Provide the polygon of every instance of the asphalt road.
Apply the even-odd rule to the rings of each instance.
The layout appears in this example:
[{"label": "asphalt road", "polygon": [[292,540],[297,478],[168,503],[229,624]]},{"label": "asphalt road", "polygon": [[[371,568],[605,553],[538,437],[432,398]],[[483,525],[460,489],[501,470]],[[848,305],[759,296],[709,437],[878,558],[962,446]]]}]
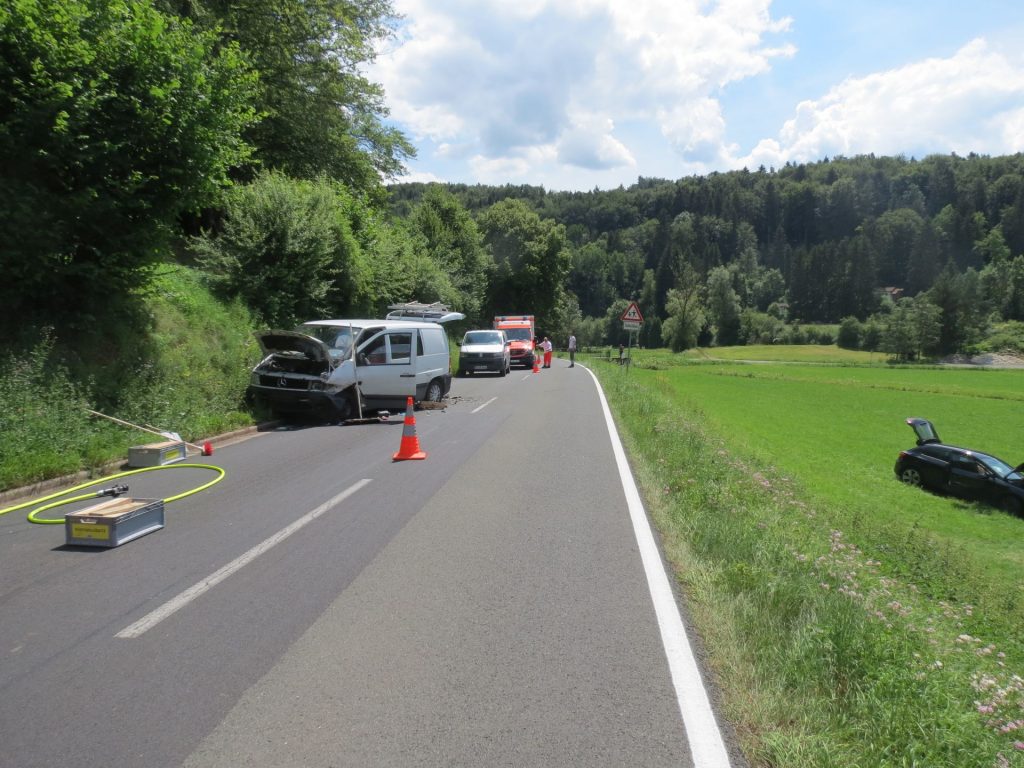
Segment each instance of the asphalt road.
[{"label": "asphalt road", "polygon": [[[222,466],[227,477],[209,490],[168,505],[166,528],[113,549],[66,547],[63,526],[30,526],[19,511],[0,518],[0,766],[14,768],[204,766],[707,766],[728,764],[700,745],[718,739],[700,718],[683,720],[696,686],[669,673],[674,653],[659,624],[597,389],[588,371],[556,359],[552,370],[456,380],[447,409],[416,412],[417,439],[428,456],[424,461],[392,462],[402,436],[402,413],[383,424],[340,427],[323,425],[269,431],[194,460]],[[133,498],[165,498],[213,477],[206,470],[166,470],[129,478]]]}]

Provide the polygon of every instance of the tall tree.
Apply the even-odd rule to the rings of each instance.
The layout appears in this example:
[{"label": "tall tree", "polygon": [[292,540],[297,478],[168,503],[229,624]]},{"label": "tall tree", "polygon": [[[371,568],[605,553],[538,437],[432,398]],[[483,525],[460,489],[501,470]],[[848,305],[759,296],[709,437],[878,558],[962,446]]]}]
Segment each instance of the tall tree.
[{"label": "tall tree", "polygon": [[878,277],[882,286],[907,287],[909,256],[924,225],[924,221],[918,213],[909,208],[898,208],[884,213],[875,220],[869,221],[864,228],[865,233],[877,258]]},{"label": "tall tree", "polygon": [[980,339],[983,334],[991,304],[991,297],[982,295],[978,273],[971,269],[962,274],[957,272],[951,261],[925,295],[929,302],[941,310],[941,320],[937,347],[939,352],[946,354],[957,352]]},{"label": "tall tree", "polygon": [[556,311],[570,267],[570,256],[566,244],[564,226],[549,219],[542,219],[525,202],[518,200],[505,200],[495,204],[485,212],[480,221],[485,244],[490,250],[496,265],[495,277],[491,284],[490,307],[496,314],[515,313],[535,314],[539,324],[549,323],[555,324]]},{"label": "tall tree", "polygon": [[700,297],[700,283],[698,274],[691,266],[685,265],[679,277],[677,285],[668,292],[666,304],[667,317],[663,322],[661,331],[664,342],[674,351],[682,351],[696,346],[700,334],[706,322],[705,310]]},{"label": "tall tree", "polygon": [[706,289],[707,318],[715,330],[715,343],[720,346],[730,346],[736,344],[739,338],[741,309],[739,300],[733,286],[732,274],[727,267],[717,267],[708,274]]},{"label": "tall tree", "polygon": [[149,278],[146,269],[158,262],[178,214],[217,200],[230,169],[246,159],[248,150],[241,133],[256,120],[251,104],[255,81],[235,46],[217,46],[216,36],[158,12],[147,0],[19,0],[0,4],[0,217],[0,299],[8,316],[22,323],[33,316],[88,325],[88,317],[118,303]]},{"label": "tall tree", "polygon": [[415,150],[404,135],[384,122],[388,114],[381,86],[368,80],[360,70],[375,58],[376,46],[391,35],[395,16],[390,0],[166,0],[207,23],[221,27],[224,38],[238,44],[245,51],[260,74],[260,90],[255,104],[264,118],[247,132],[246,137],[257,149],[256,160],[265,167],[281,169],[294,176],[311,178],[324,174],[362,192],[378,190],[381,179],[398,175]]},{"label": "tall tree", "polygon": [[923,297],[912,298],[906,297],[900,299],[891,313],[886,316],[882,337],[881,348],[893,355],[899,360],[909,360],[938,351],[942,310]]},{"label": "tall tree", "polygon": [[453,194],[433,184],[411,215],[410,222],[426,254],[448,277],[459,296],[456,308],[477,324],[483,320],[483,308],[489,276],[493,263],[483,247],[482,236],[475,221]]}]

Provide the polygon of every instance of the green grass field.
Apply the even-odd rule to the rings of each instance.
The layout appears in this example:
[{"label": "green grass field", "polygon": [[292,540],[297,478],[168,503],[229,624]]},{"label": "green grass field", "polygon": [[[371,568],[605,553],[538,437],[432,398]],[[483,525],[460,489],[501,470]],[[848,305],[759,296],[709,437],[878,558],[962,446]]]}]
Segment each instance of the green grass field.
[{"label": "green grass field", "polygon": [[[841,349],[834,345],[751,345],[749,346],[702,348],[687,351],[680,356],[685,360],[696,361],[744,361],[809,362],[813,363],[881,365],[886,364],[887,356],[883,353]],[[653,351],[652,355],[663,355],[663,352]]]},{"label": "green grass field", "polygon": [[975,448],[1003,457],[1014,465],[1024,460],[1024,371],[1007,371],[830,369],[741,365],[674,368],[666,375],[680,403],[703,411],[714,429],[745,454],[796,479],[812,499],[845,506],[869,519],[921,526],[947,542],[965,549],[977,558],[977,567],[1009,579],[1024,573],[1024,521],[994,512],[990,508],[926,494],[896,482],[892,467],[900,450],[914,445],[914,435],[904,421],[910,416],[929,418],[946,442]]},{"label": "green grass field", "polygon": [[[894,367],[818,358],[796,362],[806,349],[771,347],[783,364],[696,363],[662,352],[639,350],[630,369],[594,362],[628,445],[647,501],[725,691],[726,707],[752,764],[769,766],[1024,765],[1024,641],[1024,521],[984,506],[937,496],[898,483],[892,469],[898,452],[915,444],[906,417],[929,417],[945,441],[989,451],[1013,463],[1024,461],[1024,371]],[[750,348],[713,351],[749,360]]]}]

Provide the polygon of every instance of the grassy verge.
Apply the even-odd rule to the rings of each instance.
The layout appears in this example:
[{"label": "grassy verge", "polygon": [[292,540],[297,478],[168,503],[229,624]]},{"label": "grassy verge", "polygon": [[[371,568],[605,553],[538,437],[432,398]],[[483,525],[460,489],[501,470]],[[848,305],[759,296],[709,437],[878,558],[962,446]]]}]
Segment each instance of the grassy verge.
[{"label": "grassy verge", "polygon": [[[848,387],[725,375],[699,383],[688,371],[719,369],[717,365],[659,370],[597,365],[647,502],[706,644],[723,694],[727,717],[736,725],[748,759],[757,766],[991,766],[1024,765],[1024,653],[1019,636],[1022,595],[1020,569],[1011,561],[1024,532],[1024,522],[905,488],[891,478],[895,451],[913,442],[905,425],[864,405],[872,396],[891,397],[891,388],[854,393],[850,404],[824,400]],[[831,431],[843,418],[855,425],[887,424],[895,445],[882,445],[861,458],[859,450],[879,437],[870,430],[854,445],[856,426],[830,440]],[[969,546],[976,536],[1008,539],[1000,566],[988,568],[986,548]],[[936,521],[960,516],[966,524],[933,531]],[[815,424],[802,421],[814,404],[823,415]],[[918,392],[922,409],[940,395]],[[1020,403],[993,399],[1009,413]],[[764,384],[783,387],[773,395]]]},{"label": "grassy verge", "polygon": [[149,317],[145,329],[118,327],[73,344],[47,330],[32,350],[0,359],[0,484],[2,490],[83,470],[91,470],[126,457],[128,447],[156,441],[161,438],[90,416],[87,410],[96,410],[142,426],[177,432],[190,443],[253,422],[244,400],[250,370],[259,354],[249,313],[238,305],[225,306],[210,295],[195,272],[182,267],[167,267],[155,279],[144,301]]}]

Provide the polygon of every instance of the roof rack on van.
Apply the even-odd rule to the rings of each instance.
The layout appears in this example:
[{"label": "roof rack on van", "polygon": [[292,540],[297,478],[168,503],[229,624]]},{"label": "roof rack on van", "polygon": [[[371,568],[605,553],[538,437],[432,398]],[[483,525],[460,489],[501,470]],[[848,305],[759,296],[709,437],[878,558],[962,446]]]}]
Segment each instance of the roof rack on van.
[{"label": "roof rack on van", "polygon": [[405,303],[394,304],[388,306],[389,311],[385,319],[389,320],[418,319],[435,322],[445,322],[454,320],[465,319],[463,314],[451,311],[449,307],[439,302],[427,304],[414,301]]}]

